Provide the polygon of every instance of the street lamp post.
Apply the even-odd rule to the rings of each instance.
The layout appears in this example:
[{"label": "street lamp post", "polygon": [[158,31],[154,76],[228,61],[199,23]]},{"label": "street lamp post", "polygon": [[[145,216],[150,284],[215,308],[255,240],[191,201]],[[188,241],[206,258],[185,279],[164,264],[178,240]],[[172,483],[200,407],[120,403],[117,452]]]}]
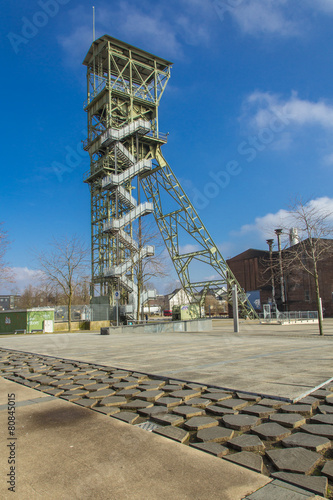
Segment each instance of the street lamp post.
[{"label": "street lamp post", "polygon": [[270,265],[271,275],[272,296],[272,302],[274,306],[276,306],[275,291],[275,282],[274,278],[273,265],[272,252],[274,240],[272,239],[265,240],[269,246]]},{"label": "street lamp post", "polygon": [[280,277],[281,297],[281,301],[283,305],[284,307],[285,305],[285,291],[284,282],[283,269],[282,258],[281,243],[281,239],[282,229],[276,229],[275,232],[277,236],[278,246],[279,257]]}]

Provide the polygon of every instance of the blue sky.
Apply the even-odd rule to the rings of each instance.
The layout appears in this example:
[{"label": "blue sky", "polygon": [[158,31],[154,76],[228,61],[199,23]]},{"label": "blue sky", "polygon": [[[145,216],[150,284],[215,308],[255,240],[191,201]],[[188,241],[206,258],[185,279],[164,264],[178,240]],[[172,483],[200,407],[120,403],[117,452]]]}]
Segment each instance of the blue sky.
[{"label": "blue sky", "polygon": [[0,221],[4,222],[11,241],[7,259],[16,272],[18,289],[32,280],[36,269],[32,249],[44,250],[51,238],[76,233],[89,243],[90,229],[90,200],[88,187],[82,181],[83,174],[89,169],[89,155],[81,150],[81,141],[85,139],[86,117],[82,106],[86,96],[85,68],[82,62],[92,40],[92,4],[96,9],[96,37],[107,34],[173,61],[171,78],[160,105],[160,131],[170,132],[168,144],[163,147],[164,154],[226,259],[250,247],[266,248],[265,242],[290,203],[297,195],[333,210],[332,176],[333,170],[333,28],[333,0],[172,0],[110,1],[45,0],[26,2],[19,0],[4,5],[0,22],[2,57],[2,175],[0,197],[1,210]]}]

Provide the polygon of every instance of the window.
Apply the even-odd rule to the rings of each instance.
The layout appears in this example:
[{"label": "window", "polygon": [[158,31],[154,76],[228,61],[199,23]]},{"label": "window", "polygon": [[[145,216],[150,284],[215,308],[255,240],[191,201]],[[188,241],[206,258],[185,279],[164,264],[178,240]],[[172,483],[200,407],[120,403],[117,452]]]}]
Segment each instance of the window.
[{"label": "window", "polygon": [[310,294],[309,290],[305,290],[304,293],[304,297],[305,301],[308,301],[309,303],[310,299]]}]

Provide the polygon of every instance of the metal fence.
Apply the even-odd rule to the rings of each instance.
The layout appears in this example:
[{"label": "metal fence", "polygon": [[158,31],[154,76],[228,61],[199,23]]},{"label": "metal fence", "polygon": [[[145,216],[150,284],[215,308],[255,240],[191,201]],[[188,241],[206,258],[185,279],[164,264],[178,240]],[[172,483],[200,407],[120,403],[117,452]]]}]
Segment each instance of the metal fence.
[{"label": "metal fence", "polygon": [[[112,309],[109,305],[105,304],[94,304],[92,305],[75,305],[71,307],[71,319],[74,323],[74,321],[103,321],[112,319]],[[68,310],[67,306],[55,306],[55,322],[68,322]]]},{"label": "metal fence", "polygon": [[318,320],[318,311],[291,311],[289,312],[265,312],[259,314],[260,319],[269,322],[279,322],[283,321],[283,322],[306,321],[311,321]]}]

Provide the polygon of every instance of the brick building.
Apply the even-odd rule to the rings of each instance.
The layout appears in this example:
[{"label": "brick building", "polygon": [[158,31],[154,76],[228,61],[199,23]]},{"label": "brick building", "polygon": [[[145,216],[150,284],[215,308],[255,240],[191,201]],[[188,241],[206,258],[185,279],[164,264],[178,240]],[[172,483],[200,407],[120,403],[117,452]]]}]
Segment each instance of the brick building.
[{"label": "brick building", "polygon": [[[289,261],[289,253],[297,251],[300,244],[297,244],[282,250],[283,281],[285,294],[285,304],[282,303],[281,296],[280,274],[276,265],[279,256],[277,252],[272,252],[273,270],[275,289],[275,298],[277,306],[280,311],[313,311],[317,310],[314,280],[301,266],[290,268],[285,264]],[[270,256],[269,251],[250,249],[228,260],[227,263],[242,287],[250,296],[251,303],[258,311],[262,311],[262,306],[273,302]],[[326,258],[318,263],[319,286],[325,316],[333,316],[333,240],[323,240],[329,248]]]}]

